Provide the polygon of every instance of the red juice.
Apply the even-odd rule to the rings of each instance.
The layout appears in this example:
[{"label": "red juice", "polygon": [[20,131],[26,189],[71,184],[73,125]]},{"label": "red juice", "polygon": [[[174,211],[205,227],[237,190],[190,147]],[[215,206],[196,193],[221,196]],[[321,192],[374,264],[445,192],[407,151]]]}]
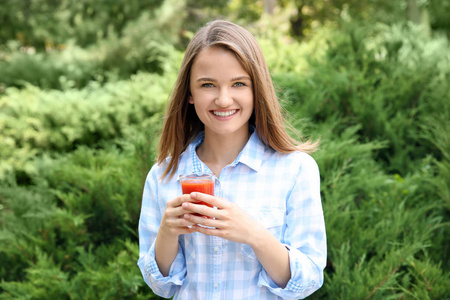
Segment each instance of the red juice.
[{"label": "red juice", "polygon": [[[199,179],[193,178],[195,179],[187,179],[181,180],[182,193],[185,194],[189,194],[193,192],[199,192],[211,195],[214,195],[214,180],[212,179]],[[201,203],[210,207],[214,207],[212,205],[202,202]]]}]

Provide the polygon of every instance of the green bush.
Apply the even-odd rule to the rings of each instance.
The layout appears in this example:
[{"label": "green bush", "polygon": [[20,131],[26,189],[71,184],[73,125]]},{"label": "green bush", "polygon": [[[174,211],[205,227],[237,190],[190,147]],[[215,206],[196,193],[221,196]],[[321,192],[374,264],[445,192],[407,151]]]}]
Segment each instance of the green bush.
[{"label": "green bush", "polygon": [[22,47],[20,51],[15,51],[15,47],[5,52],[0,51],[0,92],[7,87],[17,87],[21,88],[29,84],[37,86],[43,89],[53,89],[82,88],[86,86],[92,81],[103,83],[120,79],[126,79],[140,71],[161,74],[167,71],[172,71],[174,64],[178,62],[177,56],[179,56],[174,46],[178,41],[178,31],[181,25],[174,20],[179,8],[166,1],[164,5],[155,10],[149,11],[142,11],[124,25],[120,33],[112,32],[105,38],[88,47],[81,46],[73,41],[69,40],[59,47],[61,49],[52,49],[45,52],[36,52],[35,47]]},{"label": "green bush", "polygon": [[44,0],[16,1],[12,0],[3,0],[0,15],[0,41],[18,40],[21,46],[35,45],[39,51],[50,47],[64,44],[69,40],[75,40],[78,45],[85,47],[95,43],[113,33],[120,35],[128,23],[133,21],[144,11],[154,11],[163,4],[164,0],[116,0],[112,3],[107,1],[98,1],[82,0],[78,1],[62,0],[58,1]]},{"label": "green bush", "polygon": [[450,61],[447,42],[441,39],[427,40],[414,28],[393,26],[370,29],[355,26],[330,37],[324,60],[312,59],[302,73],[275,74],[274,78],[279,88],[281,98],[287,99],[286,107],[292,124],[307,136],[321,139],[321,150],[313,155],[318,162],[322,178],[322,192],[327,232],[329,255],[325,284],[312,298],[396,299],[405,297],[415,299],[442,299],[448,296],[450,283],[448,247],[449,225],[449,155],[450,151],[448,122],[450,109],[449,94]]},{"label": "green bush", "polygon": [[420,137],[422,133],[421,126],[430,115],[439,114],[450,111],[450,87],[447,83],[450,79],[450,54],[446,39],[427,40],[416,28],[396,26],[389,28],[369,28],[354,26],[334,35],[329,41],[325,62],[318,60],[312,60],[310,69],[300,74],[279,75],[282,79],[279,84],[283,96],[294,102],[292,110],[298,115],[311,117],[313,122],[323,122],[332,117],[348,118],[350,123],[361,125],[361,136],[369,140],[383,140],[389,143],[388,147],[378,153],[377,159],[385,164],[389,171],[405,174],[413,170],[415,165],[409,162],[422,159],[428,154],[435,152],[435,146]]},{"label": "green bush", "polygon": [[28,161],[35,156],[47,152],[69,152],[82,145],[93,147],[101,147],[101,143],[123,137],[124,131],[128,126],[139,124],[161,112],[174,79],[173,75],[160,76],[149,74],[140,74],[135,76],[129,81],[121,81],[108,84],[103,87],[96,85],[92,85],[81,90],[70,89],[65,91],[44,91],[32,86],[26,88],[22,90],[8,89],[5,95],[0,98],[0,156],[2,160],[0,167],[0,178],[8,172],[26,170]]},{"label": "green bush", "polygon": [[[289,114],[289,121],[303,136],[321,140],[319,151],[313,154],[321,171],[321,189],[328,241],[328,258],[324,285],[311,299],[445,299],[450,293],[449,255],[450,213],[450,123],[449,92],[450,62],[447,42],[439,38],[425,38],[416,28],[397,26],[368,28],[359,24],[337,31],[326,30],[317,34],[318,38],[299,44],[284,40],[274,31],[262,31],[261,44],[265,53],[285,109]],[[0,299],[156,299],[142,279],[136,263],[138,257],[137,230],[142,187],[146,174],[155,160],[155,147],[163,119],[163,109],[180,61],[179,52],[170,50],[171,63],[163,57],[164,75],[139,73],[128,80],[117,80],[104,84],[94,80],[81,89],[61,85],[62,91],[48,90],[28,84],[21,89],[7,88],[0,101]]]},{"label": "green bush", "polygon": [[127,130],[130,142],[121,141],[123,151],[112,147],[104,150],[81,147],[72,153],[52,158],[45,156],[35,161],[35,170],[31,177],[32,184],[25,187],[12,183],[3,183],[0,189],[0,225],[0,273],[2,280],[0,284],[0,299],[20,298],[45,299],[52,297],[59,299],[143,299],[149,295],[136,264],[138,252],[136,226],[139,217],[141,196],[144,181],[150,164],[154,159],[153,145],[150,140],[158,127],[159,118],[147,123],[150,128],[141,127]]},{"label": "green bush", "polygon": [[321,150],[315,155],[322,175],[322,189],[329,253],[329,257],[324,288],[318,291],[316,297],[344,299],[351,295],[358,299],[374,298],[379,299],[391,298],[396,299],[406,295],[419,299],[429,297],[433,299],[443,299],[449,291],[446,287],[450,277],[442,268],[446,256],[445,248],[448,241],[442,240],[442,234],[448,233],[448,223],[443,223],[446,213],[442,208],[444,201],[432,188],[424,188],[428,182],[435,180],[435,173],[429,164],[429,159],[425,159],[422,166],[416,166],[416,171],[405,177],[387,174],[374,159],[374,154],[386,145],[378,142],[360,143],[357,134],[359,127],[347,127],[340,136],[337,129],[340,125],[337,121],[334,127],[327,123],[321,128],[322,140]]}]

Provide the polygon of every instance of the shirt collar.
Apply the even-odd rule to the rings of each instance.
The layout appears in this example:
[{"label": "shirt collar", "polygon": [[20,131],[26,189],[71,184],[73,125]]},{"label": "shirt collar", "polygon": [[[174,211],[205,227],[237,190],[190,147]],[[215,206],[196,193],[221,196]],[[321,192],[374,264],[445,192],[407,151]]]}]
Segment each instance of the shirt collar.
[{"label": "shirt collar", "polygon": [[[258,171],[262,163],[264,156],[266,147],[260,140],[253,125],[250,125],[249,130],[251,135],[248,141],[245,146],[231,165],[231,166],[235,166],[239,163],[245,164],[253,170]],[[192,173],[199,173],[210,172],[206,165],[199,159],[196,152],[196,148],[203,143],[204,139],[204,130],[197,135],[197,136],[190,144],[186,150],[186,154],[188,154],[188,159],[186,167],[182,172],[179,167],[179,172]]]},{"label": "shirt collar", "polygon": [[232,165],[235,165],[240,162],[246,165],[256,171],[258,171],[261,165],[264,158],[266,147],[260,140],[257,134],[254,126],[250,126],[251,135],[247,143],[236,159]]}]

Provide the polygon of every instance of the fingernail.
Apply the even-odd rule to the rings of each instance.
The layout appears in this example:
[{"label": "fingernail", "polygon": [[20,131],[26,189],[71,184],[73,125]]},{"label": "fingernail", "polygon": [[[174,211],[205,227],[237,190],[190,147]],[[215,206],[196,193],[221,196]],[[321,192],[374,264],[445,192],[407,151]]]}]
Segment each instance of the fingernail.
[{"label": "fingernail", "polygon": [[191,195],[191,196],[195,198],[196,196],[197,198],[197,193],[196,192],[192,192]]}]

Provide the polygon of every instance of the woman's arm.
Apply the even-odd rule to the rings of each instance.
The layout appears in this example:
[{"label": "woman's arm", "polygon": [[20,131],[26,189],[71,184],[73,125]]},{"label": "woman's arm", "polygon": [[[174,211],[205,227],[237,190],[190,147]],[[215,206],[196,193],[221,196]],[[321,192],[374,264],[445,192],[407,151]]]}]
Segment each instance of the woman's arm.
[{"label": "woman's arm", "polygon": [[191,233],[196,230],[187,226],[193,226],[194,224],[184,219],[183,215],[189,212],[184,210],[181,206],[183,202],[192,200],[189,195],[184,195],[168,201],[157,235],[155,243],[155,257],[159,270],[163,276],[168,276],[170,268],[178,252],[178,235],[183,234]]},{"label": "woman's arm", "polygon": [[[139,258],[137,263],[145,281],[154,293],[162,297],[169,298],[173,296],[179,288],[186,276],[186,265],[183,253],[179,248],[178,241],[178,237],[173,239],[168,238],[163,232],[170,232],[163,229],[172,222],[171,216],[176,216],[175,205],[168,205],[165,203],[166,208],[162,210],[159,194],[162,193],[167,194],[166,190],[160,191],[161,187],[158,182],[159,175],[157,166],[154,166],[148,175],[144,187],[139,224]],[[165,256],[167,249],[171,249],[170,256]],[[177,216],[183,221],[182,214]],[[179,251],[173,256],[173,251]],[[170,201],[174,203],[175,199]],[[187,196],[188,200],[191,197]]]},{"label": "woman's arm", "polygon": [[178,252],[178,235],[172,235],[164,233],[160,228],[157,235],[155,242],[155,258],[159,269],[161,273],[165,277],[169,275],[169,271],[172,264]]},{"label": "woman's arm", "polygon": [[261,226],[262,228],[261,232],[255,232],[252,239],[250,239],[248,243],[253,250],[259,261],[273,281],[281,288],[285,288],[291,276],[289,260],[289,253],[288,249],[265,228]]}]

